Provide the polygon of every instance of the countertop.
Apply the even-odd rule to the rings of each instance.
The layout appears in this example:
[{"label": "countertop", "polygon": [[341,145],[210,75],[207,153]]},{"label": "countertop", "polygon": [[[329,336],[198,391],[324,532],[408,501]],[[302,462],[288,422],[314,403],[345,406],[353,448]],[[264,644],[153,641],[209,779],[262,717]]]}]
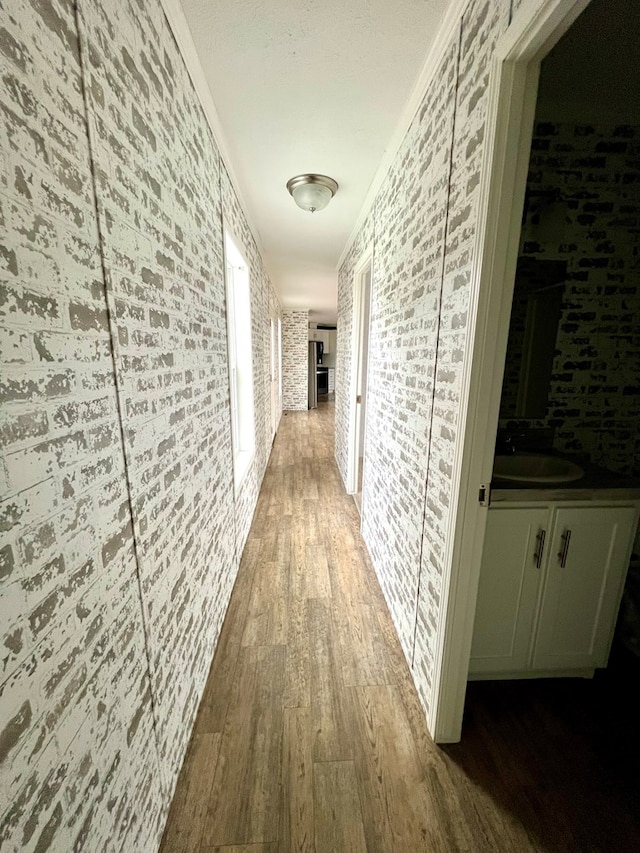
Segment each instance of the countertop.
[{"label": "countertop", "polygon": [[640,500],[640,479],[627,477],[577,458],[564,456],[576,462],[584,469],[585,473],[580,479],[568,483],[552,484],[536,484],[516,481],[492,480],[490,505],[502,502],[544,502],[565,501]]}]

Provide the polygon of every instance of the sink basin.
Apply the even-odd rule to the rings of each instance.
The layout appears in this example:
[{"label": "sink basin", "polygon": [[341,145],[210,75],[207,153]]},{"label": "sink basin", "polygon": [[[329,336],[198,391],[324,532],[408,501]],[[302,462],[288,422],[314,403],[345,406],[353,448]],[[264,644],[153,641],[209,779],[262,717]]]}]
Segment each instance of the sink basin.
[{"label": "sink basin", "polygon": [[493,476],[494,480],[512,481],[550,484],[571,482],[579,479],[584,475],[584,470],[574,462],[560,457],[534,454],[516,454],[512,455],[497,455],[494,461]]}]

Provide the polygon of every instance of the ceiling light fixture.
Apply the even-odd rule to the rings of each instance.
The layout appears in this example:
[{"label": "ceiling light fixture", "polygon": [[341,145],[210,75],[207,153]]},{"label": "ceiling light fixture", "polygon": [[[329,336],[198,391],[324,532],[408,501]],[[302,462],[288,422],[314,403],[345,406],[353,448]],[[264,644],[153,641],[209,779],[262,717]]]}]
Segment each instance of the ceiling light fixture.
[{"label": "ceiling light fixture", "polygon": [[338,185],[335,180],[327,176],[315,174],[304,174],[291,178],[287,183],[287,188],[296,203],[301,209],[313,212],[324,209],[338,190]]}]

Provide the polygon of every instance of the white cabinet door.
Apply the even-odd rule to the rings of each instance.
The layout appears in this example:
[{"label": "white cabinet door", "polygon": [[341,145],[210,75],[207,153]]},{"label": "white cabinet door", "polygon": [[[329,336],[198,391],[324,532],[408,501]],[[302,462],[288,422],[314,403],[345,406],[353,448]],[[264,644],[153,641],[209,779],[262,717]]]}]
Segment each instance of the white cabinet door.
[{"label": "white cabinet door", "polygon": [[329,330],[328,335],[328,345],[327,352],[335,353],[337,350],[337,330]]},{"label": "white cabinet door", "polygon": [[483,552],[470,662],[470,675],[524,670],[528,665],[529,656],[545,556],[545,541],[550,515],[547,505],[531,508],[497,508],[489,510]]},{"label": "white cabinet door", "polygon": [[589,507],[557,508],[554,515],[553,531],[547,557],[548,563],[532,664],[533,669],[584,668],[602,667],[606,664],[623,582],[628,566],[636,519],[636,509],[632,506],[616,507]]}]

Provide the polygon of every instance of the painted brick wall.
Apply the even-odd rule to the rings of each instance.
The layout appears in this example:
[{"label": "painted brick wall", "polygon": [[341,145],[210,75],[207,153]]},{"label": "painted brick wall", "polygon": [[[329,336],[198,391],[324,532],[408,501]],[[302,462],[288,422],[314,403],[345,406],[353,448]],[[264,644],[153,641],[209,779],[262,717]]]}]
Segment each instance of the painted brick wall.
[{"label": "painted brick wall", "polygon": [[[367,437],[363,529],[373,562],[412,671],[425,712],[429,715],[435,659],[435,636],[442,619],[442,580],[447,571],[445,558],[450,532],[449,508],[452,490],[452,464],[457,446],[462,364],[466,348],[471,276],[484,145],[489,65],[497,38],[506,31],[511,13],[511,0],[471,0],[448,45],[443,45],[442,61],[374,205],[374,251],[371,385],[369,389],[370,433]],[[340,272],[338,327],[347,331],[352,325],[352,271],[357,250],[352,246]],[[346,476],[348,404],[343,394],[336,393],[336,453],[342,475]],[[350,376],[352,356],[350,336],[344,333],[339,346],[339,366],[345,376]]]},{"label": "painted brick wall", "polygon": [[[521,257],[566,263],[566,276],[546,418],[534,421],[517,420],[516,427],[552,428],[555,448],[561,451],[587,456],[594,462],[620,473],[640,476],[640,329],[636,320],[640,313],[637,251],[640,216],[640,127],[567,124],[541,121],[536,124],[530,162],[527,214],[522,231]],[[561,225],[556,235],[543,226],[549,196],[556,188],[560,194]],[[507,426],[510,420],[505,413],[500,426]]]},{"label": "painted brick wall", "polygon": [[64,2],[51,7],[19,0],[3,9],[0,64],[2,75],[0,204],[2,272],[0,282],[0,316],[3,364],[0,385],[2,447],[2,532],[0,582],[2,633],[0,701],[0,848],[9,851],[104,849],[153,850],[162,824],[164,803],[151,709],[151,694],[115,390],[104,281],[101,268],[73,4]]},{"label": "painted brick wall", "polygon": [[511,0],[511,19],[519,11],[520,7],[524,4],[525,0]]},{"label": "painted brick wall", "polygon": [[484,145],[490,61],[496,41],[508,27],[509,5],[499,0],[471,0],[463,16],[460,38],[454,136],[445,250],[444,273],[437,352],[435,400],[427,484],[427,494],[414,663],[414,673],[423,703],[428,707],[435,663],[435,644],[436,630],[441,621],[443,603],[441,593],[443,577],[448,568],[445,563],[451,520],[449,511],[452,488],[453,461],[459,437],[458,426],[463,359],[467,343],[470,287]]},{"label": "painted brick wall", "polygon": [[308,410],[308,311],[284,311],[282,317],[283,410]]},{"label": "painted brick wall", "polygon": [[394,620],[406,656],[411,661],[415,628],[430,430],[433,414],[434,379],[438,325],[442,280],[444,233],[447,211],[457,54],[456,44],[449,48],[435,76],[438,84],[431,88],[382,187],[375,209],[375,259],[373,277],[371,335],[376,344],[371,348],[365,456],[372,461],[364,488],[363,534],[375,563],[386,566],[382,586],[388,600],[394,600]]},{"label": "painted brick wall", "polygon": [[[0,176],[0,339],[2,358],[0,433],[3,441],[0,564],[3,651],[0,687],[0,844],[6,850],[91,850],[152,851],[156,849],[224,615],[271,445],[269,319],[279,317],[279,306],[159,4],[130,4],[124,0],[80,0],[77,25],[73,2],[18,1],[0,15],[0,69],[3,81]],[[235,504],[232,478],[221,214],[245,243],[251,278],[256,440],[256,457]]]},{"label": "painted brick wall", "polygon": [[235,552],[226,353],[218,153],[196,98],[188,98],[189,82],[160,8],[151,5],[134,13],[128,2],[81,3],[93,149],[105,268],[136,537],[164,790],[170,792],[175,768],[180,765],[234,577]]}]

